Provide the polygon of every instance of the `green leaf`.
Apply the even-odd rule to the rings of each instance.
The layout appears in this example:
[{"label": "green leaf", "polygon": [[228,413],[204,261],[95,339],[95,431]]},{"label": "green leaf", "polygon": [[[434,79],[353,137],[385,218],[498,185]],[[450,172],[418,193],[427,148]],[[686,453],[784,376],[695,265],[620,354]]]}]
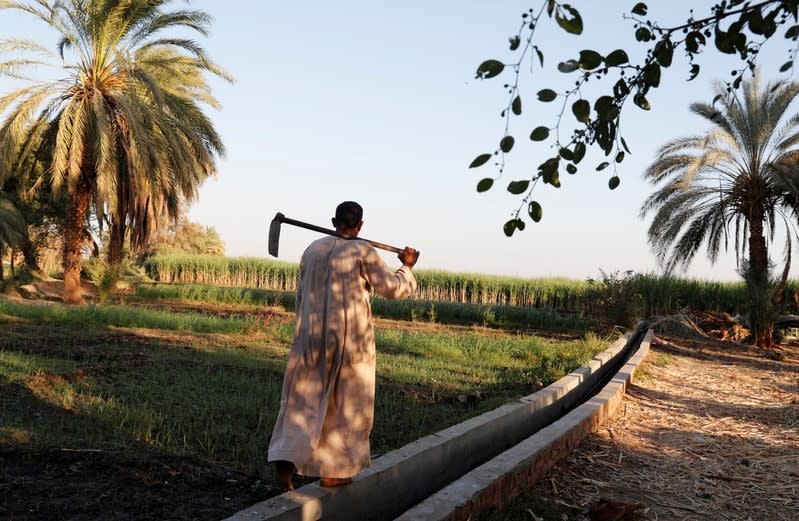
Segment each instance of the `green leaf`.
[{"label": "green leaf", "polygon": [[613,87],[614,95],[618,100],[630,93],[629,88],[626,82],[623,78],[620,78]]},{"label": "green leaf", "polygon": [[560,156],[564,159],[568,161],[569,161],[573,160],[574,156],[574,152],[569,149],[565,147],[561,147],[559,151]]},{"label": "green leaf", "polygon": [[603,58],[598,52],[591,50],[580,50],[579,63],[580,67],[585,70],[592,70],[602,64]]},{"label": "green leaf", "polygon": [[796,41],[799,36],[799,25],[793,25],[787,30],[785,34],[785,38],[788,39]]},{"label": "green leaf", "polygon": [[600,171],[605,169],[610,164],[607,162],[602,162],[597,166],[596,171]]},{"label": "green leaf", "polygon": [[476,74],[476,78],[482,79],[486,79],[494,77],[500,74],[504,69],[505,65],[500,61],[491,59],[483,62],[478,68]]},{"label": "green leaf", "polygon": [[634,14],[641,16],[646,16],[647,12],[647,5],[642,2],[638,2],[633,8],[631,12]]},{"label": "green leaf", "polygon": [[633,98],[634,103],[639,107],[644,110],[650,110],[651,107],[649,103],[644,94],[639,92]]},{"label": "green leaf", "polygon": [[690,81],[696,78],[699,74],[700,70],[700,66],[697,64],[692,64],[691,66],[690,75],[687,81]]},{"label": "green leaf", "polygon": [[584,158],[586,151],[586,147],[585,143],[579,142],[574,147],[574,158],[573,160],[576,165]]},{"label": "green leaf", "polygon": [[[569,4],[562,4],[558,10],[557,10],[555,15],[557,24],[566,31],[572,34],[581,34],[583,29],[583,24],[582,19],[578,11]],[[561,10],[566,12],[562,16]]]},{"label": "green leaf", "polygon": [[519,219],[512,219],[507,221],[503,227],[503,232],[504,230],[505,235],[509,237],[513,235],[514,231],[517,229],[521,231],[525,228],[525,223]]},{"label": "green leaf", "polygon": [[606,65],[611,66],[616,66],[624,64],[630,62],[627,53],[622,49],[617,49],[609,54],[605,59]]},{"label": "green leaf", "polygon": [[785,72],[792,68],[793,64],[793,60],[786,62],[780,67],[779,72]]},{"label": "green leaf", "polygon": [[557,169],[560,161],[558,156],[550,158],[538,166],[538,170],[542,172],[543,176],[544,175],[550,174],[558,170]]},{"label": "green leaf", "polygon": [[517,50],[520,44],[520,37],[517,35],[510,38],[509,37],[510,45],[510,50],[512,51]]},{"label": "green leaf", "polygon": [[618,176],[614,176],[609,179],[608,184],[608,185],[611,190],[615,190],[619,185],[620,184],[620,180]]},{"label": "green leaf", "polygon": [[508,135],[502,138],[499,145],[502,152],[507,153],[512,149],[515,142],[514,138]]},{"label": "green leaf", "polygon": [[522,105],[521,101],[520,96],[517,95],[514,99],[511,106],[513,114],[520,115],[522,112]]},{"label": "green leaf", "polygon": [[616,125],[615,121],[598,120],[597,124],[594,126],[595,130],[595,142],[599,145],[600,149],[604,151],[606,156],[612,152],[615,143],[616,129]]},{"label": "green leaf", "polygon": [[536,46],[534,46],[534,50],[535,50],[538,56],[540,63],[541,67],[545,66],[544,65],[544,56],[541,50]]},{"label": "green leaf", "polygon": [[547,13],[550,18],[551,18],[553,12],[556,5],[556,0],[548,0],[547,9]]},{"label": "green leaf", "polygon": [[557,93],[550,89],[541,89],[537,94],[539,100],[545,102],[550,102],[557,98]]},{"label": "green leaf", "polygon": [[636,40],[644,42],[649,41],[652,37],[651,31],[645,27],[639,27],[635,32],[635,36]]},{"label": "green leaf", "polygon": [[627,154],[631,154],[631,153],[623,137],[620,137],[620,141]]},{"label": "green leaf", "polygon": [[492,156],[492,154],[481,154],[475,158],[469,166],[469,168],[475,168],[481,166],[487,162]]},{"label": "green leaf", "polygon": [[575,116],[577,120],[583,123],[588,123],[590,115],[590,105],[588,101],[583,99],[575,101],[572,105],[572,111]]},{"label": "green leaf", "polygon": [[494,181],[494,179],[490,178],[483,178],[477,185],[477,192],[480,193],[488,191],[493,185]]},{"label": "green leaf", "polygon": [[692,31],[687,34],[685,42],[686,42],[686,49],[691,53],[698,53],[700,45],[704,46],[706,43],[706,38],[701,32],[697,31]]},{"label": "green leaf", "polygon": [[543,126],[539,126],[534,129],[529,137],[533,141],[542,141],[548,138],[550,132],[549,128]]},{"label": "green leaf", "polygon": [[661,74],[661,66],[657,63],[651,63],[644,68],[644,79],[647,83],[653,87],[658,87],[660,82]]},{"label": "green leaf", "polygon": [[736,52],[734,36],[729,33],[722,31],[717,23],[715,30],[714,42],[717,49],[721,52],[727,54],[733,54]]},{"label": "green leaf", "polygon": [[528,206],[528,213],[531,218],[534,222],[538,222],[541,220],[543,211],[541,205],[536,201],[531,201]]},{"label": "green leaf", "polygon": [[527,191],[531,180],[523,180],[521,181],[514,181],[510,182],[507,188],[508,192],[517,195]]},{"label": "green leaf", "polygon": [[574,174],[577,172],[577,168],[574,164],[570,163],[569,162],[566,166],[566,169],[569,174]]},{"label": "green leaf", "polygon": [[664,39],[656,45],[655,50],[655,56],[659,64],[663,67],[668,67],[672,64],[673,56],[673,46],[672,42],[668,39]]},{"label": "green leaf", "polygon": [[620,112],[619,107],[615,105],[613,96],[601,96],[595,101],[594,108],[598,115],[600,120],[609,121],[616,119]]},{"label": "green leaf", "polygon": [[763,35],[766,29],[766,25],[763,18],[761,10],[759,8],[748,13],[748,24],[750,29],[753,34],[758,34]]},{"label": "green leaf", "polygon": [[538,166],[538,170],[541,172],[541,177],[545,183],[553,184],[554,185],[557,180],[558,175],[557,171],[560,163],[560,160],[558,156],[550,158]]},{"label": "green leaf", "polygon": [[567,60],[567,61],[559,63],[557,67],[560,72],[565,73],[570,73],[575,71],[579,69],[579,63],[575,60]]},{"label": "green leaf", "polygon": [[625,152],[624,151],[620,151],[616,154],[615,158],[615,162],[617,163],[621,163],[623,160],[625,156]]}]

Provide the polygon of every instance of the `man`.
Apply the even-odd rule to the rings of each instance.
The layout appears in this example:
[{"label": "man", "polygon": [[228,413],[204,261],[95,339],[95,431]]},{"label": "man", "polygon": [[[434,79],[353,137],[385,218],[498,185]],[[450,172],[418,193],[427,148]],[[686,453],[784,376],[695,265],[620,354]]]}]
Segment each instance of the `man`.
[{"label": "man", "polygon": [[407,246],[398,256],[403,265],[396,271],[390,270],[372,246],[364,241],[354,240],[361,231],[363,210],[357,202],[345,201],[337,207],[332,223],[340,237],[326,237],[313,242],[305,251],[301,259],[296,302],[297,324],[284,379],[280,409],[268,450],[268,460],[276,462],[276,480],[283,489],[293,490],[292,473],[296,466],[297,474],[321,477],[321,486],[339,486],[351,483],[353,476],[370,464],[369,437],[373,422],[375,386],[375,343],[370,301],[371,291],[391,300],[406,297],[416,289],[416,280],[411,271],[420,253]]}]

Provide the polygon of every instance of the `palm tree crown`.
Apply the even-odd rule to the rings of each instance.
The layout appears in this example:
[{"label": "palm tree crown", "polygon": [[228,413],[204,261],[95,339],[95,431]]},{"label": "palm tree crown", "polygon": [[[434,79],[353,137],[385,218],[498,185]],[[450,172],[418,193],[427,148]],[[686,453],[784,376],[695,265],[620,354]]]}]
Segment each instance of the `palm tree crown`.
[{"label": "palm tree crown", "polygon": [[705,242],[709,260],[715,263],[722,245],[726,251],[732,235],[739,264],[748,245],[749,267],[759,276],[767,276],[769,263],[766,236],[773,241],[777,223],[784,222],[790,246],[790,235],[799,207],[799,152],[796,145],[799,141],[799,115],[788,115],[788,108],[799,93],[799,83],[774,82],[761,89],[759,74],[751,80],[743,82],[742,92],[728,92],[725,86],[718,85],[715,103],[694,103],[690,109],[712,123],[712,128],[703,134],[675,139],[660,148],[657,159],[646,169],[645,176],[655,185],[662,185],[642,204],[641,217],[654,213],[648,232],[649,242],[668,272],[688,265]]},{"label": "palm tree crown", "polygon": [[[174,36],[175,31],[190,31],[206,35],[210,17],[197,10],[165,10],[172,0],[40,0],[25,2],[0,0],[0,9],[18,9],[37,17],[57,32],[60,38],[56,54],[30,40],[0,40],[0,53],[26,52],[49,57],[66,76],[50,81],[34,81],[0,98],[0,114],[7,113],[0,129],[0,173],[32,171],[32,159],[46,161],[49,184],[53,190],[68,189],[68,205],[64,256],[65,284],[74,290],[65,289],[65,300],[80,301],[80,295],[75,293],[85,224],[92,206],[101,225],[108,213],[124,239],[125,227],[147,227],[146,216],[154,214],[151,205],[177,209],[182,199],[193,199],[202,180],[215,172],[215,155],[224,154],[223,143],[199,104],[218,106],[205,80],[206,73],[230,80],[229,74],[209,60],[203,49],[190,39]],[[0,62],[0,73],[22,78],[24,68],[48,62],[15,58]]]}]

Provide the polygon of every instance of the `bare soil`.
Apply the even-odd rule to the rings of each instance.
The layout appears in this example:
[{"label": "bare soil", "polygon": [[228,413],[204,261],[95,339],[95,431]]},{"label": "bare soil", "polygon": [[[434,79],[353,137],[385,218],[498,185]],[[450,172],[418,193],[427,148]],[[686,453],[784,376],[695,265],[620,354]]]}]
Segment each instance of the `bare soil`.
[{"label": "bare soil", "polygon": [[73,450],[56,448],[28,451],[0,447],[0,518],[10,520],[65,520],[78,521],[103,520],[219,520],[264,498],[255,490],[258,483],[255,477],[194,458],[154,453],[96,450],[89,449]]},{"label": "bare soil", "polygon": [[[616,416],[583,442],[570,456],[556,465],[539,485],[536,495],[546,503],[562,507],[554,517],[538,514],[535,504],[515,511],[526,511],[527,519],[613,520],[617,519],[799,521],[799,346],[787,343],[780,345],[773,358],[750,346],[710,338],[690,339],[657,335]],[[640,505],[636,512],[619,517],[601,517],[600,500]],[[592,507],[598,511],[592,518],[588,514]]]}]

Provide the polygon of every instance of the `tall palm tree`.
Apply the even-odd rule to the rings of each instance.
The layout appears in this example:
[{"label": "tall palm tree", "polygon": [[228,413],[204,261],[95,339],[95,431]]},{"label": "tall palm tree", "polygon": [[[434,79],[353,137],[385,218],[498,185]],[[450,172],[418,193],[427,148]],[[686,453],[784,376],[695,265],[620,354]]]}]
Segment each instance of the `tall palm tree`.
[{"label": "tall palm tree", "polygon": [[[230,80],[228,73],[209,60],[204,50],[191,40],[177,35],[186,30],[206,35],[210,19],[201,11],[186,9],[167,9],[173,0],[34,0],[27,2],[0,0],[0,9],[15,9],[31,14],[59,33],[57,54],[29,40],[0,40],[0,52],[26,52],[52,58],[65,77],[32,82],[0,98],[0,113],[8,113],[0,128],[0,171],[13,172],[26,168],[29,156],[48,158],[47,180],[53,190],[67,189],[68,205],[64,236],[64,302],[82,303],[79,284],[81,251],[86,238],[86,223],[93,207],[99,222],[111,215],[112,232],[125,239],[125,229],[132,218],[129,201],[196,193],[198,183],[215,172],[215,157],[224,153],[223,143],[199,104],[218,106],[205,80],[206,73]],[[0,62],[0,73],[19,78],[25,67],[42,63],[38,60],[15,58]]]},{"label": "tall palm tree", "polygon": [[[641,217],[655,213],[647,233],[650,244],[667,271],[687,266],[705,243],[710,261],[715,262],[722,247],[726,250],[732,237],[741,270],[760,292],[766,290],[769,278],[769,259],[767,242],[773,241],[777,224],[784,224],[788,239],[788,248],[799,208],[799,116],[788,112],[789,106],[799,94],[799,84],[779,81],[761,88],[759,74],[744,82],[741,91],[728,92],[725,86],[719,85],[714,103],[694,103],[690,110],[714,124],[705,134],[675,139],[661,148],[656,159],[644,173],[653,185],[662,185],[642,204]],[[762,347],[771,347],[771,328],[754,327],[757,344]]]}]

